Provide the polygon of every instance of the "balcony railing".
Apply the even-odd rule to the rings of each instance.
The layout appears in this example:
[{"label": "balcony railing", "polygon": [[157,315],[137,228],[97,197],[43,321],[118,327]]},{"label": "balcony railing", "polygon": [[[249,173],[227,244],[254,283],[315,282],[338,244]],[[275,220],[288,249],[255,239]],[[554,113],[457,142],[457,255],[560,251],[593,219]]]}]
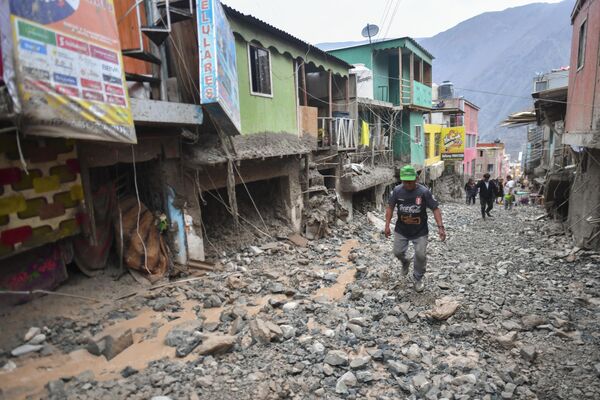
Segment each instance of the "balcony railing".
[{"label": "balcony railing", "polygon": [[422,83],[413,80],[413,96],[411,104],[418,106],[427,108],[431,108],[432,100],[432,88]]},{"label": "balcony railing", "polygon": [[411,81],[408,79],[402,79],[401,93],[402,105],[411,105],[423,107],[427,108],[431,108],[432,96],[432,88],[424,84],[417,81],[412,80],[412,92],[411,89]]},{"label": "balcony railing", "polygon": [[356,138],[355,120],[351,118],[341,118],[319,117],[318,120],[318,141],[317,147],[322,149],[326,148],[335,147],[339,150],[348,150],[355,149],[357,141]]}]

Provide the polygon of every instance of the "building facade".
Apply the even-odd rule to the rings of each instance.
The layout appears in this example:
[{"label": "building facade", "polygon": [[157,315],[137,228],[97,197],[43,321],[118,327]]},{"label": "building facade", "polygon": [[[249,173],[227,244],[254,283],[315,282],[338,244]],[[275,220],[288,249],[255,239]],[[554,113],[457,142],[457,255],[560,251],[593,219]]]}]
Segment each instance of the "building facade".
[{"label": "building facade", "polygon": [[328,52],[355,66],[360,66],[369,72],[372,77],[369,82],[372,88],[373,99],[390,103],[399,111],[395,117],[390,123],[394,125],[393,147],[395,160],[400,163],[410,163],[421,170],[425,165],[425,139],[423,121],[423,114],[429,111],[431,107],[432,89],[432,64],[434,57],[413,39],[408,37],[386,40],[373,43],[332,50]]},{"label": "building facade", "polygon": [[568,222],[577,246],[600,249],[600,189],[597,183],[600,181],[600,108],[596,105],[600,104],[600,68],[599,64],[600,58],[599,48],[600,44],[600,0],[577,0],[571,15],[571,23],[573,28],[571,50],[565,130],[562,142],[571,146],[576,167],[575,178],[569,196]]},{"label": "building facade", "polygon": [[477,143],[476,149],[477,153],[477,157],[475,160],[475,172],[474,177],[477,179],[482,179],[485,173],[489,173],[492,179],[505,178],[509,167],[505,159],[505,147],[503,143],[496,142],[492,143]]}]

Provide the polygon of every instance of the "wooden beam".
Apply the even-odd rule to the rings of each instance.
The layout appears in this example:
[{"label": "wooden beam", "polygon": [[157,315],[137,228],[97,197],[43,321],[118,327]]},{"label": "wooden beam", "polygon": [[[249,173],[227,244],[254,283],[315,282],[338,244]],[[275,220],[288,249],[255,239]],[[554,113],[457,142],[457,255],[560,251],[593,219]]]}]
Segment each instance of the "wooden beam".
[{"label": "wooden beam", "polygon": [[410,102],[412,105],[413,101],[413,92],[414,72],[414,53],[410,52],[410,75],[409,79],[410,91]]},{"label": "wooden beam", "polygon": [[400,92],[399,99],[399,103],[402,107],[403,103],[403,65],[402,50],[403,49],[399,48],[399,94]]},{"label": "wooden beam", "polygon": [[333,130],[332,116],[333,112],[333,106],[332,85],[333,76],[331,70],[329,70],[328,73],[328,92],[329,114],[329,146],[332,146]]},{"label": "wooden beam", "polygon": [[329,115],[330,119],[332,117],[333,107],[332,85],[332,78],[333,80],[332,72],[330,69],[328,72],[328,95],[329,111]]},{"label": "wooden beam", "polygon": [[423,59],[420,59],[420,79],[421,83],[424,83],[424,64]]},{"label": "wooden beam", "polygon": [[350,88],[350,79],[348,75],[345,79],[345,91],[346,89],[345,98],[345,103],[346,103],[345,107],[347,112],[350,112],[350,96],[349,92]]},{"label": "wooden beam", "polygon": [[301,68],[302,87],[303,95],[303,106],[308,106],[308,102],[307,85],[305,68],[304,61],[302,61]]}]

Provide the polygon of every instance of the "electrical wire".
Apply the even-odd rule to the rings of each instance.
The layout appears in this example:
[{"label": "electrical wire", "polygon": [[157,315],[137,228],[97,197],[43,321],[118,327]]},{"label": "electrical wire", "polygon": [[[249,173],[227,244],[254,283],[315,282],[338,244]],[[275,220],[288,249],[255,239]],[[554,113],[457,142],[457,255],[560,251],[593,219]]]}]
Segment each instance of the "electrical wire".
[{"label": "electrical wire", "polygon": [[399,6],[402,1],[403,0],[397,0],[396,5],[392,14],[389,20],[387,29],[385,34],[383,38],[385,40],[393,23],[395,16],[399,8]]}]

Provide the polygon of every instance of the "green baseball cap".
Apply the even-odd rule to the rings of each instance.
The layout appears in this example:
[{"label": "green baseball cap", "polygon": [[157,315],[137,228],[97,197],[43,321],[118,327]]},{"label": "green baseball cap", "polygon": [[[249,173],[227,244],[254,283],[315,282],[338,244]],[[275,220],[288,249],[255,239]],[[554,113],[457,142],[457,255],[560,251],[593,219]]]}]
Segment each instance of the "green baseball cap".
[{"label": "green baseball cap", "polygon": [[417,175],[416,171],[414,167],[410,165],[406,165],[400,169],[400,180],[405,181],[415,181],[417,177]]}]

